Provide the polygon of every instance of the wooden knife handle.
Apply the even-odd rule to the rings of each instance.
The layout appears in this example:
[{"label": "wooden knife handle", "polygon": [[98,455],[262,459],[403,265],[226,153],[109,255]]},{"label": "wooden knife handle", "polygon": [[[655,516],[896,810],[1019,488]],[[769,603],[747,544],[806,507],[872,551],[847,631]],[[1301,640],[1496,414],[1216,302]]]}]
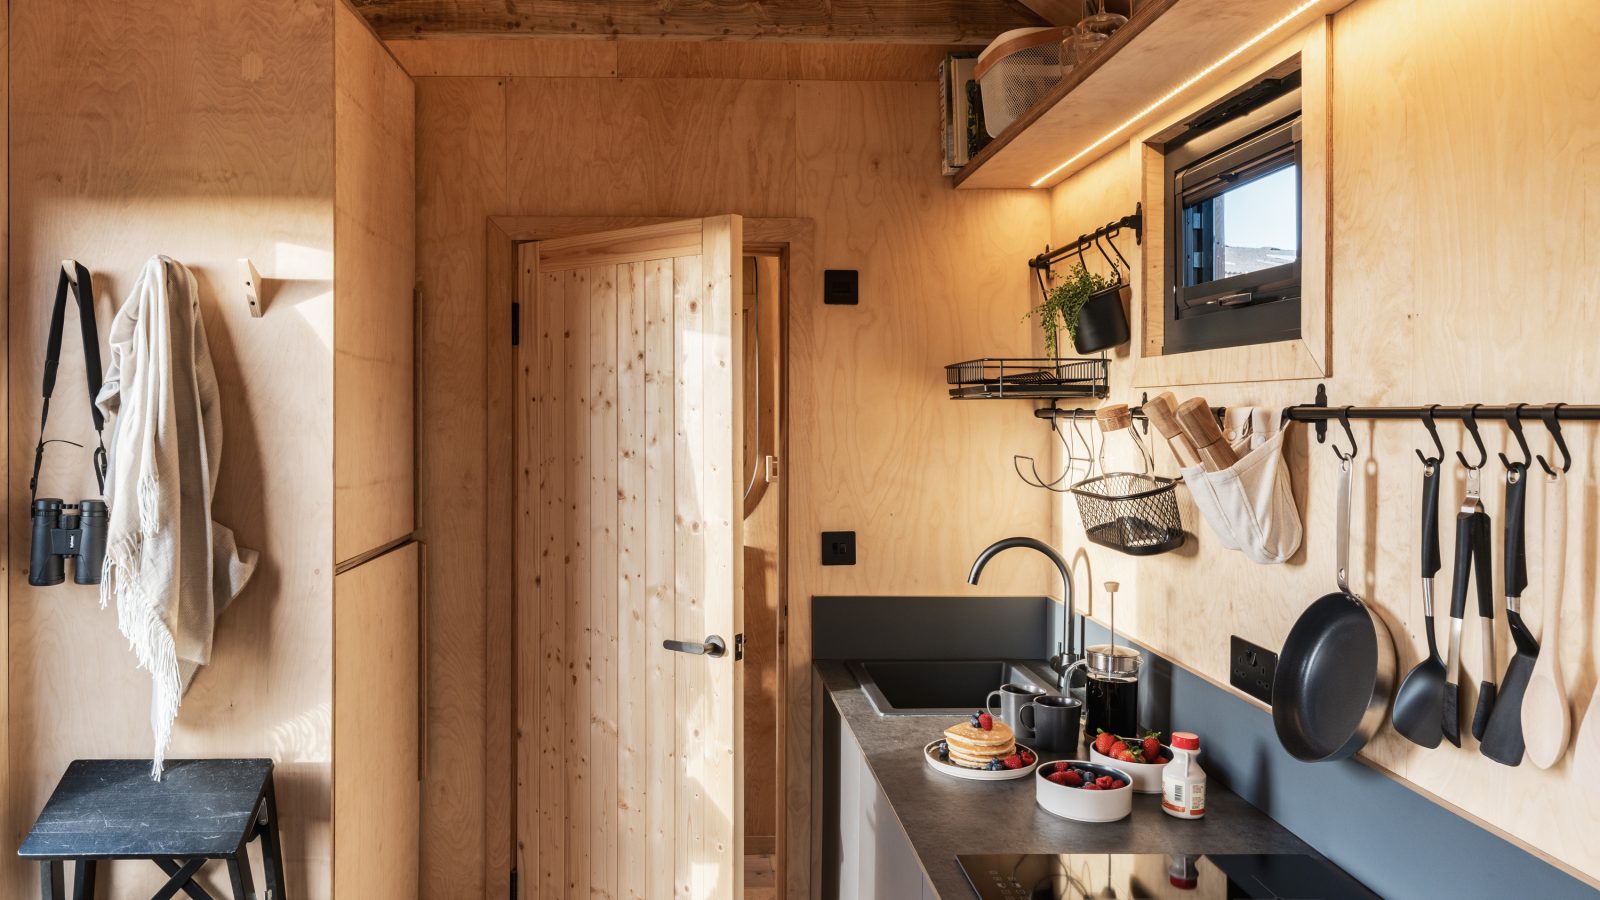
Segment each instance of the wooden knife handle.
[{"label": "wooden knife handle", "polygon": [[1237,457],[1226,440],[1207,401],[1202,397],[1194,397],[1179,405],[1177,413],[1178,421],[1195,445],[1203,465],[1210,471],[1218,471],[1229,468],[1237,461]]},{"label": "wooden knife handle", "polygon": [[1200,456],[1194,443],[1183,430],[1177,418],[1177,404],[1175,396],[1170,392],[1164,392],[1154,397],[1148,398],[1143,405],[1143,410],[1149,419],[1165,438],[1182,466],[1190,466],[1200,463]]}]

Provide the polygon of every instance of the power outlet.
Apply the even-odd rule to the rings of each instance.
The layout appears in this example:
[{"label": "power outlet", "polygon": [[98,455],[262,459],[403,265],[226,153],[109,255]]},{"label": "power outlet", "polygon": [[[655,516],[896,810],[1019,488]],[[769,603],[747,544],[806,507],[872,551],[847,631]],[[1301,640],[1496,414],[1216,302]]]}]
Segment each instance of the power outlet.
[{"label": "power outlet", "polygon": [[1272,694],[1278,657],[1275,653],[1236,636],[1230,636],[1230,685],[1269,705],[1272,701]]}]

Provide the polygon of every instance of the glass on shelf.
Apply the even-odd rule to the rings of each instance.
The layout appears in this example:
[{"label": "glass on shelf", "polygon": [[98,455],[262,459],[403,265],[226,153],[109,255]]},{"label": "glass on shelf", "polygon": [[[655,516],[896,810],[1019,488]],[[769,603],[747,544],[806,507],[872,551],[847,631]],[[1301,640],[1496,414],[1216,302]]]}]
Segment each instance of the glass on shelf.
[{"label": "glass on shelf", "polygon": [[1063,42],[1060,56],[1063,74],[1086,62],[1108,42],[1112,34],[1128,21],[1126,16],[1107,11],[1104,0],[1084,0],[1084,16],[1075,27],[1069,31]]}]

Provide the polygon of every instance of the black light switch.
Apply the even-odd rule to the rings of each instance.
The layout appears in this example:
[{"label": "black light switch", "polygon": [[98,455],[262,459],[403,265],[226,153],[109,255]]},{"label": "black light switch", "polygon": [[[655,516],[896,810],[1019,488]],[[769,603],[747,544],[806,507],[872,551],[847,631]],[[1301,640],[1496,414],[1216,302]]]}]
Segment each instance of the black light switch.
[{"label": "black light switch", "polygon": [[852,531],[839,531],[835,532],[821,532],[821,546],[822,566],[854,566],[856,561],[856,534]]},{"label": "black light switch", "polygon": [[824,302],[828,305],[859,305],[859,274],[857,270],[824,270]]}]

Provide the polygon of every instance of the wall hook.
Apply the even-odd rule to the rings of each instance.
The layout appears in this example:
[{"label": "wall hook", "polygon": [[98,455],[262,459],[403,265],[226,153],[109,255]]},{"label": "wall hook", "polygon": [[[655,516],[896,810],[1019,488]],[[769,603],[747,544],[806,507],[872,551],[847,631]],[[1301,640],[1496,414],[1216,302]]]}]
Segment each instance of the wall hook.
[{"label": "wall hook", "polygon": [[1500,452],[1498,456],[1504,467],[1510,471],[1518,467],[1525,470],[1534,462],[1521,425],[1520,418],[1521,410],[1529,404],[1519,403],[1505,411],[1504,418],[1521,451],[1522,459],[1520,463],[1513,463],[1504,452]]},{"label": "wall hook", "polygon": [[1463,467],[1473,470],[1482,469],[1487,462],[1488,455],[1477,425],[1476,416],[1476,411],[1483,404],[1472,404],[1463,411],[1462,416],[1469,434],[1477,448],[1479,461],[1476,465],[1468,463],[1466,457],[1460,450],[1456,451],[1457,459]]},{"label": "wall hook", "polygon": [[1337,417],[1346,435],[1350,445],[1350,449],[1347,453],[1335,444],[1332,449],[1341,462],[1348,462],[1356,457],[1359,451],[1357,442],[1349,423],[1348,413],[1351,408],[1347,406],[1340,409]]},{"label": "wall hook", "polygon": [[1432,468],[1438,466],[1443,460],[1446,453],[1437,429],[1434,413],[1439,404],[1434,404],[1427,407],[1421,414],[1422,420],[1436,448],[1437,455],[1431,458],[1424,455],[1422,451],[1416,450],[1416,455],[1426,468]]},{"label": "wall hook", "polygon": [[244,292],[250,314],[253,318],[260,318],[263,313],[263,299],[264,293],[260,276],[252,262],[249,258],[239,258],[240,275],[244,283]]},{"label": "wall hook", "polygon": [[[1558,418],[1560,408],[1566,404],[1558,403],[1540,408],[1540,416],[1545,426],[1553,438],[1562,456],[1563,462],[1561,469],[1562,474],[1570,471],[1571,463],[1571,456],[1562,434]],[[1547,461],[1544,455],[1540,454],[1537,458],[1540,465],[1551,478],[1555,478],[1557,474]]]}]

